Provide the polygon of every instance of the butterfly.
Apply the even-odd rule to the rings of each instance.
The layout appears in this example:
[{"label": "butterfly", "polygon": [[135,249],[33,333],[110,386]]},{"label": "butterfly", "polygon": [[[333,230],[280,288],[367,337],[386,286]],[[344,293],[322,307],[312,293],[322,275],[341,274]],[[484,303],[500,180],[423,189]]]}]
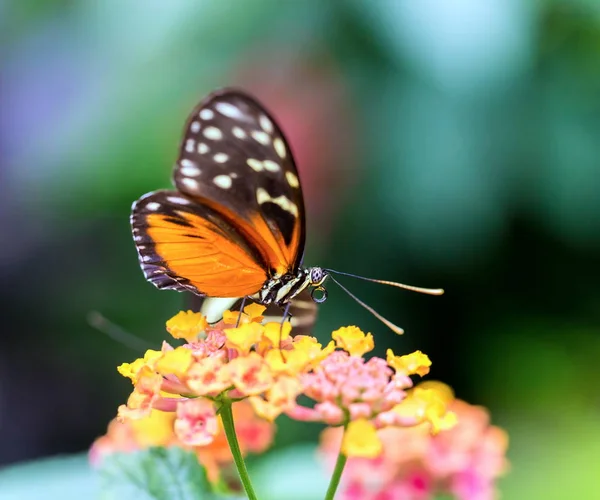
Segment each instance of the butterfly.
[{"label": "butterfly", "polygon": [[[306,267],[302,265],[306,237],[305,207],[300,178],[290,146],[276,120],[255,98],[238,89],[223,89],[212,93],[198,104],[188,116],[173,173],[174,190],[161,190],[150,192],[133,203],[130,221],[141,267],[146,279],[158,288],[191,292],[199,297],[248,298],[266,306],[273,305],[285,310],[283,317],[287,315],[291,302],[303,292],[310,292],[313,301],[322,303],[328,296],[323,284],[330,277],[356,300],[388,325],[402,332],[353,295],[331,276],[332,271],[319,267]],[[368,280],[427,292],[438,292],[385,281],[362,278]]]}]

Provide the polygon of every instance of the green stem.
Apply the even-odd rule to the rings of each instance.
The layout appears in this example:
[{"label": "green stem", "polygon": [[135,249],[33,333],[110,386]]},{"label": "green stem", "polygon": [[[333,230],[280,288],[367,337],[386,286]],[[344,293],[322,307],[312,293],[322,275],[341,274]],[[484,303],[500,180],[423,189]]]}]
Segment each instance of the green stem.
[{"label": "green stem", "polygon": [[[340,448],[332,476],[329,485],[325,498],[325,500],[333,500],[341,479],[342,474],[348,457],[343,454]],[[346,426],[344,426],[344,434],[346,430]]]},{"label": "green stem", "polygon": [[231,451],[242,483],[249,500],[257,500],[257,497],[253,489],[250,479],[241,451],[237,437],[234,424],[231,401],[227,400],[222,402],[220,414],[228,442]]}]

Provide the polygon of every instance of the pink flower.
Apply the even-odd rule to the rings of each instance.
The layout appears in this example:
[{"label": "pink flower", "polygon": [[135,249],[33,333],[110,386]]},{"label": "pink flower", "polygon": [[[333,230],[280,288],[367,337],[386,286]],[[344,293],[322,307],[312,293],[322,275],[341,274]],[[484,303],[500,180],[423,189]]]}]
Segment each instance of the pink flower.
[{"label": "pink flower", "polygon": [[[348,460],[340,488],[339,500],[378,500],[397,499],[429,500],[440,494],[449,494],[460,500],[493,500],[496,496],[495,482],[507,469],[506,451],[508,443],[506,433],[499,428],[490,425],[487,411],[480,407],[470,405],[462,401],[454,401],[450,407],[458,422],[454,428],[432,435],[428,425],[419,425],[412,427],[386,427],[377,431],[383,447],[383,453],[375,459],[352,457]],[[329,428],[322,433],[321,450],[330,467],[340,447],[342,436],[341,429]]]},{"label": "pink flower", "polygon": [[188,400],[181,402],[177,405],[177,417],[174,424],[174,430],[177,437],[183,444],[190,446],[203,446],[211,443],[219,430],[214,404],[210,401],[203,398],[197,398],[192,400]]},{"label": "pink flower", "polygon": [[407,376],[400,379],[395,378],[393,371],[382,358],[372,358],[368,361],[356,356],[351,356],[347,351],[335,351],[328,356],[311,372],[303,375],[301,379],[305,394],[316,401],[312,414],[303,410],[299,410],[292,416],[304,420],[320,420],[332,423],[332,415],[341,415],[348,413],[351,420],[362,418],[372,418],[379,413],[390,410],[405,397],[405,389],[413,384]]}]

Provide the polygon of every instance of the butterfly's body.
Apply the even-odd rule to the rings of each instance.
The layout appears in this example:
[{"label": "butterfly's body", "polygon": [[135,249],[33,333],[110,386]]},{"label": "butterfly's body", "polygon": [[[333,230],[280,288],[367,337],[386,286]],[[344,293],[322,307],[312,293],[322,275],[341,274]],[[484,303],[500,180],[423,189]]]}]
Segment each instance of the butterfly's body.
[{"label": "butterfly's body", "polygon": [[317,267],[305,268],[300,267],[295,274],[286,274],[282,276],[275,276],[267,280],[255,298],[264,305],[275,304],[281,307],[288,303],[299,294],[310,286],[314,287],[318,287],[324,282],[327,277],[327,273],[321,268]]}]

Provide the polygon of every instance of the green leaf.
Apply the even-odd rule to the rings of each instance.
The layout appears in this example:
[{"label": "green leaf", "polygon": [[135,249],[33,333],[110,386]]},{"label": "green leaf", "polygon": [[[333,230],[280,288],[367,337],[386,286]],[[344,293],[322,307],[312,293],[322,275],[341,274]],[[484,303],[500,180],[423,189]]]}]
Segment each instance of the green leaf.
[{"label": "green leaf", "polygon": [[198,462],[197,458],[193,453],[185,451],[179,448],[151,448],[148,450],[124,454],[115,454],[105,459],[100,470],[101,486],[101,499],[106,500],[121,500],[125,498],[134,498],[138,500],[185,500],[214,499],[204,468]]}]

